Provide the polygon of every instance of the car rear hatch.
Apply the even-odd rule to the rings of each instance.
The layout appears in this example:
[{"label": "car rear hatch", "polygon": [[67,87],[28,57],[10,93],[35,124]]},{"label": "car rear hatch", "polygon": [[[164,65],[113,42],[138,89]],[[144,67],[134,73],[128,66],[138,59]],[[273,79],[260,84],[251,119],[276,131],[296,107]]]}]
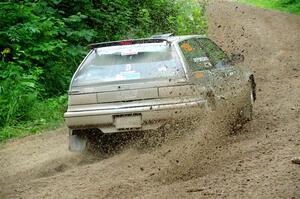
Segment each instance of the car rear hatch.
[{"label": "car rear hatch", "polygon": [[164,80],[165,81],[152,81],[132,84],[121,84],[104,86],[94,87],[83,87],[74,89],[69,92],[69,105],[72,106],[76,105],[93,104],[107,104],[123,102],[122,103],[130,102],[134,101],[151,100],[166,98],[185,98],[195,96],[199,96],[204,90],[202,90],[193,85],[184,82],[180,82]]},{"label": "car rear hatch", "polygon": [[[142,115],[141,111],[133,112],[121,112],[129,109],[134,110],[138,107],[142,110],[151,110],[151,107],[156,107],[158,110],[161,105],[177,104],[181,102],[184,103],[191,99],[199,97],[205,90],[188,83],[182,64],[174,47],[167,42],[155,43],[132,44],[122,42],[127,45],[112,46],[96,48],[91,51],[77,71],[74,76],[70,87],[69,94],[68,111],[65,116],[73,115],[74,112],[79,115],[89,111],[95,113],[107,114],[110,115],[107,121],[112,121],[112,117],[116,126],[119,122],[118,117],[125,117],[124,122],[129,114],[136,115]],[[137,121],[141,117],[137,116],[136,123],[142,123]],[[119,126],[118,128],[124,128]]]},{"label": "car rear hatch", "polygon": [[174,97],[187,95],[191,95],[191,86],[182,86],[186,84],[186,75],[181,62],[174,46],[170,44],[167,40],[159,39],[150,39],[146,40],[141,40],[125,41],[97,44],[92,45],[93,49],[76,72],[71,83],[69,94],[69,105],[90,104],[109,103],[162,98],[167,97]]}]

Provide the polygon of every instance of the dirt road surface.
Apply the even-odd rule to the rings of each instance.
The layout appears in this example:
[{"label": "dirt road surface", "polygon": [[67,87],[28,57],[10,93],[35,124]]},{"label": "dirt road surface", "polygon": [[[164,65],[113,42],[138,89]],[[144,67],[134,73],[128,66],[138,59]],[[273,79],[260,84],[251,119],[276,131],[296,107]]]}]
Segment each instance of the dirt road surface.
[{"label": "dirt road surface", "polygon": [[137,139],[132,143],[126,145],[115,154],[98,155],[86,154],[82,155],[69,152],[67,148],[67,129],[63,128],[50,132],[10,141],[0,146],[0,198],[300,198],[300,165],[290,163],[294,156],[300,156],[300,17],[273,11],[268,11],[227,2],[210,3],[207,13],[209,20],[209,36],[229,52],[245,54],[244,66],[250,67],[256,74],[258,100],[255,105],[255,114],[254,119],[237,132],[232,132],[226,122],[221,119],[213,119],[209,117],[203,121],[196,121],[196,128],[177,133],[170,132],[170,138],[151,136],[147,139]]}]

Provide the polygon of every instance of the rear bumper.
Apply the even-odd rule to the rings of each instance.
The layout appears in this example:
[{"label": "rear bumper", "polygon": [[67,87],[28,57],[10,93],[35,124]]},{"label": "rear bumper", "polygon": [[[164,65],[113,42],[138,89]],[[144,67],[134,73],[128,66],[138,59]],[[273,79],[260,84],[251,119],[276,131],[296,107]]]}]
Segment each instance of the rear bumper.
[{"label": "rear bumper", "polygon": [[[126,131],[139,130],[155,129],[159,127],[164,124],[167,120],[172,119],[182,119],[195,116],[205,112],[208,110],[207,101],[202,99],[189,99],[191,100],[180,101],[171,103],[151,105],[135,106],[128,107],[124,106],[120,107],[117,106],[106,109],[96,110],[98,109],[89,110],[79,109],[81,110],[72,111],[68,110],[64,115],[67,126],[72,129],[87,128],[99,128],[105,133],[122,132]],[[117,129],[115,122],[115,117],[119,117],[125,115],[141,115],[141,127],[133,129]]]}]

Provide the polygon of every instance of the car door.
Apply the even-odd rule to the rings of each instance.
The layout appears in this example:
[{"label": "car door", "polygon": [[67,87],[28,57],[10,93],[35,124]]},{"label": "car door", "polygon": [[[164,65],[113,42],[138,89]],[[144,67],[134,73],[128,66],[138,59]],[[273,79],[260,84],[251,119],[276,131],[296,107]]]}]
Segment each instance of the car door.
[{"label": "car door", "polygon": [[214,42],[207,38],[198,38],[197,40],[200,44],[201,48],[205,51],[211,62],[214,67],[211,71],[213,74],[213,80],[214,84],[213,85],[215,90],[220,98],[230,99],[229,98],[239,97],[241,94],[241,86],[240,86],[242,79],[242,71],[238,67],[228,64],[229,58],[223,50],[214,43]]},{"label": "car door", "polygon": [[220,70],[216,68],[216,67],[200,43],[197,38],[192,38],[180,42],[179,44],[189,70],[189,78],[196,84],[200,87],[204,86],[207,91],[208,99],[212,100],[211,102],[216,106],[215,98],[220,98],[224,95],[224,91],[221,87],[225,84],[223,76],[224,73]]}]

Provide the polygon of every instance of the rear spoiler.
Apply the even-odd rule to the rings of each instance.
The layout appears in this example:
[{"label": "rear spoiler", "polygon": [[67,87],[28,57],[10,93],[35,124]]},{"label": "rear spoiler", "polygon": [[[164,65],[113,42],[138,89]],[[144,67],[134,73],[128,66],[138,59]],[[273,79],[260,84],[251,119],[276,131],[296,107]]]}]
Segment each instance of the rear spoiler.
[{"label": "rear spoiler", "polygon": [[138,39],[128,40],[114,41],[108,42],[96,43],[90,44],[86,47],[89,49],[93,49],[103,47],[115,46],[128,45],[137,44],[154,43],[161,43],[166,42],[167,44],[171,44],[171,42],[166,39],[158,38],[151,38],[147,39]]}]

